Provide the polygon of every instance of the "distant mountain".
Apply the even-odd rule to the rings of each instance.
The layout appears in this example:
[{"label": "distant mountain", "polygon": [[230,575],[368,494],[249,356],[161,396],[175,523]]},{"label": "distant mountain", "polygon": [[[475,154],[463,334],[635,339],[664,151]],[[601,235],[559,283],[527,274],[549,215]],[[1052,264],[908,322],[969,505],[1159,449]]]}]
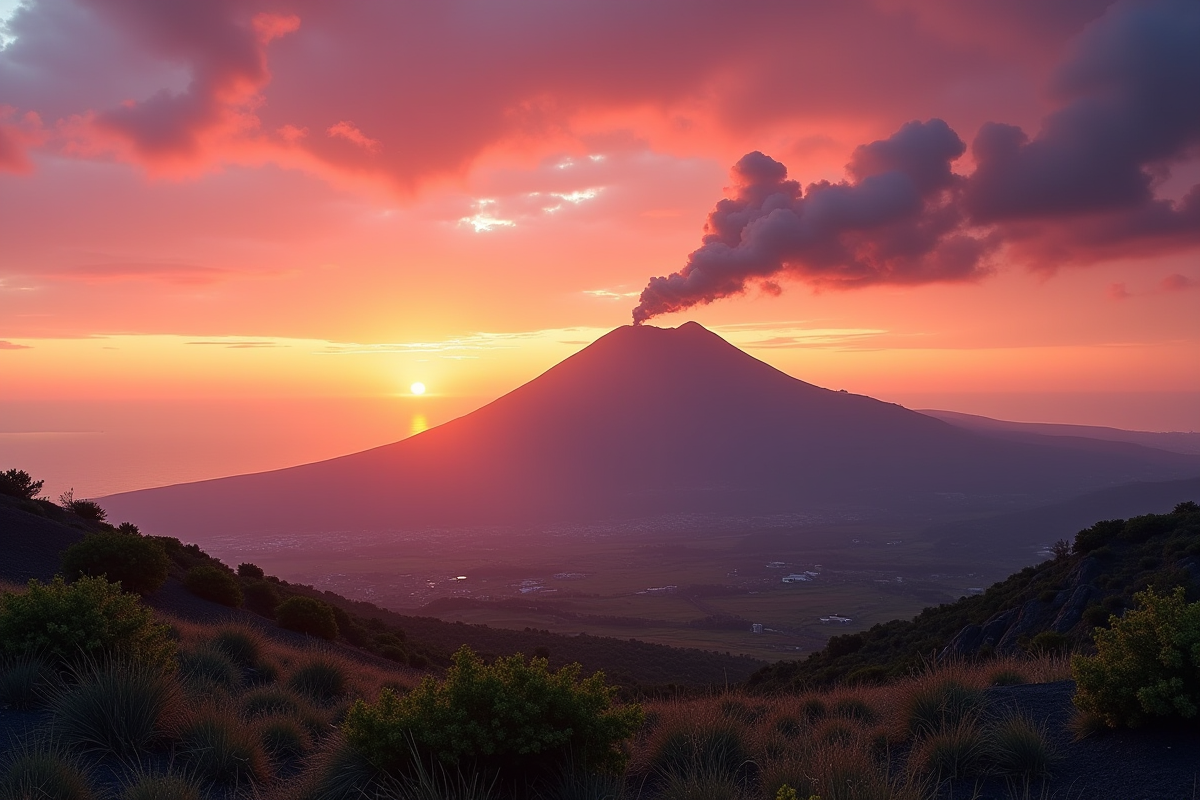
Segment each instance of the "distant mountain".
[{"label": "distant mountain", "polygon": [[1034,437],[1067,437],[1138,445],[1183,454],[1200,455],[1200,433],[1190,432],[1163,432],[1131,431],[1108,427],[1045,423],[1027,423],[998,420],[988,417],[951,411],[923,409],[919,412],[966,429],[1026,441],[1035,441]]},{"label": "distant mountain", "polygon": [[148,531],[188,537],[216,531],[227,534],[279,531],[386,531],[412,528],[598,519],[681,513],[757,514],[820,509],[945,505],[947,495],[963,501],[1004,498],[1031,506],[1117,483],[1200,476],[1200,458],[1130,445],[1087,452],[1050,441],[1034,444],[982,435],[871,397],[823,389],[796,379],[752,357],[696,323],[671,330],[647,326],[618,328],[533,380],[479,410],[405,440],[352,455],[293,468],[114,495],[101,500],[112,519],[131,519]]}]

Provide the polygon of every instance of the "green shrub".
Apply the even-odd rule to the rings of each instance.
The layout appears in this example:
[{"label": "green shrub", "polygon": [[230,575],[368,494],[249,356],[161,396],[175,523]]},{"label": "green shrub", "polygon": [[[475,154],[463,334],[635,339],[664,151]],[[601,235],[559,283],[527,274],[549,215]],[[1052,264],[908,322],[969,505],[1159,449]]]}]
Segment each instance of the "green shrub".
[{"label": "green shrub", "polygon": [[1077,685],[1075,703],[1083,711],[1099,715],[1111,727],[1126,726],[1135,727],[1151,721],[1174,718],[1195,719],[1200,708],[1200,602],[1187,604],[1185,590],[1181,586],[1167,596],[1148,590],[1135,595],[1138,606],[1113,622],[1112,628],[1094,630],[1097,652],[1096,656],[1077,656],[1072,659],[1072,673]]},{"label": "green shrub", "polygon": [[200,712],[181,727],[180,735],[182,759],[197,776],[217,784],[240,784],[264,780],[268,773],[266,756],[253,730],[241,724],[235,715],[225,710],[211,708]]},{"label": "green shrub", "polygon": [[0,495],[4,495],[31,500],[39,495],[44,484],[42,480],[34,481],[30,475],[23,470],[10,469],[0,473]]},{"label": "green shrub", "polygon": [[1088,528],[1079,531],[1075,536],[1073,548],[1075,553],[1086,554],[1106,545],[1117,537],[1125,527],[1125,522],[1122,518],[1115,520],[1105,520],[1097,522]]},{"label": "green shrub", "polygon": [[280,602],[279,593],[269,581],[252,579],[243,582],[244,607],[258,614],[271,619],[275,619],[275,610]]},{"label": "green shrub", "polygon": [[288,679],[288,687],[297,693],[319,703],[329,702],[345,694],[347,682],[346,672],[342,665],[328,658],[318,656],[297,668]]},{"label": "green shrub", "polygon": [[97,577],[104,576],[110,581],[119,582],[124,590],[144,595],[157,591],[167,580],[169,560],[163,547],[157,540],[113,531],[87,535],[64,551],[62,561],[64,574],[70,581],[85,575]]},{"label": "green shrub", "polygon": [[195,566],[187,572],[184,579],[184,584],[187,589],[198,597],[231,607],[241,607],[243,600],[243,596],[240,584],[230,571],[213,565],[206,565]]},{"label": "green shrub", "polygon": [[75,687],[58,698],[52,705],[53,728],[63,740],[77,751],[93,751],[121,756],[141,754],[177,721],[181,708],[181,700],[177,684],[157,667],[133,662],[112,661],[81,677]]},{"label": "green shrub", "polygon": [[262,568],[252,563],[240,563],[237,568],[237,576],[245,578],[263,579],[265,574]]},{"label": "green shrub", "polygon": [[106,511],[94,501],[87,499],[75,499],[72,488],[60,495],[60,505],[67,512],[73,514],[86,521],[103,522],[106,518]]},{"label": "green shrub", "polygon": [[644,716],[639,705],[616,706],[612,701],[617,688],[606,685],[602,672],[581,680],[578,663],[551,672],[545,659],[526,660],[520,655],[498,658],[489,666],[465,645],[456,652],[443,682],[428,678],[403,698],[386,688],[373,706],[358,700],[350,710],[343,727],[349,742],[377,766],[391,770],[410,762],[410,742],[447,764],[470,760],[502,767],[508,777],[539,774],[567,759],[593,770],[618,770],[625,762],[624,742],[635,733]]},{"label": "green shrub", "polygon": [[335,639],[338,634],[337,624],[332,608],[327,604],[314,598],[298,595],[287,598],[275,609],[276,622],[283,628],[329,640]]},{"label": "green shrub", "polygon": [[174,644],[170,639],[168,626],[155,622],[153,613],[134,596],[122,592],[119,586],[100,578],[84,577],[69,585],[57,576],[49,585],[31,581],[25,593],[0,593],[0,645],[7,654],[40,654],[59,663],[73,663],[88,659],[97,660],[112,656],[119,656],[165,666],[173,664]]},{"label": "green shrub", "polygon": [[91,800],[95,796],[89,785],[87,776],[76,758],[47,743],[24,743],[10,750],[0,765],[0,800],[30,800],[34,798],[50,800]]},{"label": "green shrub", "polygon": [[204,800],[203,787],[193,778],[175,774],[159,775],[138,775],[124,790],[120,796],[120,800]]}]

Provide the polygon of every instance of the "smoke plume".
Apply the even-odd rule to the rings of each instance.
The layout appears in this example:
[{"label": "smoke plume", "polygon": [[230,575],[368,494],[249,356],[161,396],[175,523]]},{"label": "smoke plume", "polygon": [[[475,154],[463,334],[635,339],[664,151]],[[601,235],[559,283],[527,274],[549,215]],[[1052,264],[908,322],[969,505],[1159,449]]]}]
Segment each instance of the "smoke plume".
[{"label": "smoke plume", "polygon": [[633,313],[634,323],[741,293],[754,285],[777,295],[781,276],[819,287],[852,288],[881,283],[917,283],[975,280],[989,271],[989,254],[1005,246],[1007,259],[1050,270],[1062,263],[1091,263],[1120,256],[1184,249],[1200,245],[1200,183],[1176,200],[1155,195],[1173,167],[1196,159],[1200,131],[1200,4],[1186,0],[1117,4],[1078,37],[1071,57],[1059,68],[1052,88],[1059,104],[1032,138],[1016,125],[985,123],[971,144],[975,170],[969,176],[952,172],[951,164],[966,152],[963,141],[944,121],[909,122],[889,138],[858,147],[847,167],[847,180],[799,185],[782,164],[756,151],[745,156],[733,167],[733,196],[719,202],[709,216],[702,243],[678,272],[649,280]]}]

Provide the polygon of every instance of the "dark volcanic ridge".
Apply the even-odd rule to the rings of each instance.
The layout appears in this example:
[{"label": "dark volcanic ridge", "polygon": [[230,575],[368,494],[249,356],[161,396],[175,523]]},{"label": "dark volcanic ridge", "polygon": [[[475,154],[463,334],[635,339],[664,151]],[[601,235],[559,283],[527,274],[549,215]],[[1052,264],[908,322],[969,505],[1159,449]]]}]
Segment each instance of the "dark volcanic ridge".
[{"label": "dark volcanic ridge", "polygon": [[758,514],[845,508],[941,508],[947,495],[1031,506],[1109,485],[1200,476],[1200,458],[1122,443],[1007,440],[974,432],[871,397],[828,390],[800,381],[748,355],[694,322],[672,329],[630,325],[616,329],[523,386],[472,413],[405,440],[352,455],[293,468],[114,495],[102,500],[112,517],[135,519],[149,532],[184,536],[292,531],[395,531],[430,525],[455,526],[538,523],[641,517],[675,513]]}]

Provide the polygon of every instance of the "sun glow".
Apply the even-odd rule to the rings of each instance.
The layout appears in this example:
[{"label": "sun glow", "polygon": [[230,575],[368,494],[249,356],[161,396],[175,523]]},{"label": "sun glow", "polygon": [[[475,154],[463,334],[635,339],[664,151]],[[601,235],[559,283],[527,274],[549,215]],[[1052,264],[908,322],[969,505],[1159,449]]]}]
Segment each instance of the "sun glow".
[{"label": "sun glow", "polygon": [[424,384],[420,382],[416,382],[410,385],[410,392],[414,395],[422,395],[426,392],[426,388]]}]

